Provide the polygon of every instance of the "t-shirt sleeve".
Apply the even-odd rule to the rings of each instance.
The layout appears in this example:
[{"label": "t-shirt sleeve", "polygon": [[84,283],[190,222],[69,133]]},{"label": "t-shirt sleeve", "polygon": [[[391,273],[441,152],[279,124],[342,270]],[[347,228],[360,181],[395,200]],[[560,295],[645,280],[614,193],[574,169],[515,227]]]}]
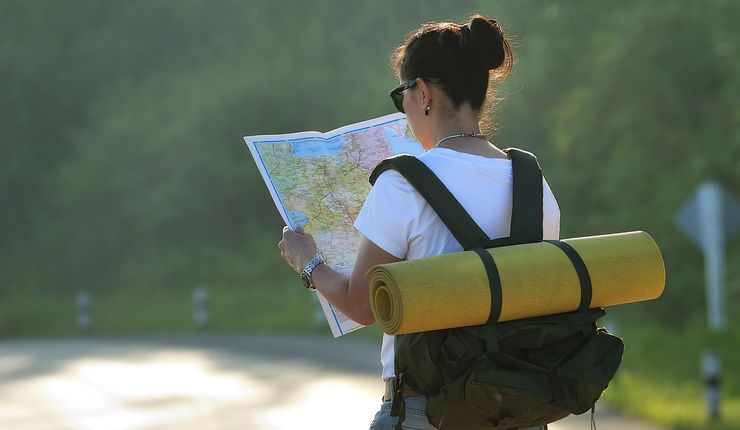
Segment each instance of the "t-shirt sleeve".
[{"label": "t-shirt sleeve", "polygon": [[419,202],[420,197],[413,187],[397,171],[389,170],[379,176],[367,197],[363,206],[354,223],[355,228],[376,245],[397,258],[404,259],[408,251],[408,242],[420,211]]},{"label": "t-shirt sleeve", "polygon": [[560,239],[560,208],[549,185],[543,177],[543,239],[548,240],[556,240]]}]

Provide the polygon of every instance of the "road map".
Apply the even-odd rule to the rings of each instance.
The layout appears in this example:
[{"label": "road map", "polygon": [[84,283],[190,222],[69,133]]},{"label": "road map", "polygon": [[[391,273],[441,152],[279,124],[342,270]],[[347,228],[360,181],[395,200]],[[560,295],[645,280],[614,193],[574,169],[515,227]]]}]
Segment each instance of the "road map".
[{"label": "road map", "polygon": [[[324,133],[314,131],[277,135],[248,136],[244,138],[283,220],[292,229],[302,225],[306,232],[312,234],[328,265],[339,272],[350,276],[362,236],[354,229],[353,224],[370,190],[369,176],[376,164],[384,158],[401,153],[419,155],[424,151],[408,127],[405,115],[397,113],[349,125]],[[337,337],[362,327],[332,307],[319,292],[319,300],[333,334]]]}]

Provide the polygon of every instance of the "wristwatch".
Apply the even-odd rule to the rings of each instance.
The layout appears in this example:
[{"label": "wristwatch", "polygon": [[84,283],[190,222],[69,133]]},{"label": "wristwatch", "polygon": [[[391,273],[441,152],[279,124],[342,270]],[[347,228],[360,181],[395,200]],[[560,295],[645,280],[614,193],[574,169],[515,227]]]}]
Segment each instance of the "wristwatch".
[{"label": "wristwatch", "polygon": [[310,291],[315,291],[315,287],[312,280],[312,272],[318,265],[326,263],[319,251],[316,255],[312,260],[311,259],[301,273],[300,277],[305,287]]}]

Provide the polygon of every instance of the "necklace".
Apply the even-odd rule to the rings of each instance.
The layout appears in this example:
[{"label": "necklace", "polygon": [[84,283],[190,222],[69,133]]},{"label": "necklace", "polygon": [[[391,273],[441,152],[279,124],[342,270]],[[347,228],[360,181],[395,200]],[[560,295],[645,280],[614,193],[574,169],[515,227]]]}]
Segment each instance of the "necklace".
[{"label": "necklace", "polygon": [[458,133],[447,136],[438,141],[435,145],[435,149],[437,147],[443,142],[450,139],[467,137],[484,139],[485,141],[485,135],[481,133],[477,133],[473,132],[475,133]]}]

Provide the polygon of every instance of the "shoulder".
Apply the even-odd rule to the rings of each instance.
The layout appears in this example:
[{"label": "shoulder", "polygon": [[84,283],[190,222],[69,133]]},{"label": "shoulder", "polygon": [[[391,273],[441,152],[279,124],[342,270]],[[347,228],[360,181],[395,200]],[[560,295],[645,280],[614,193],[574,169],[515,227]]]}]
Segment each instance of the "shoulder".
[{"label": "shoulder", "polygon": [[386,192],[395,192],[405,194],[415,193],[415,189],[411,185],[404,177],[404,176],[397,171],[392,169],[389,169],[382,172],[377,178],[371,189],[375,192],[379,192],[375,190],[382,190]]},{"label": "shoulder", "polygon": [[406,179],[403,175],[396,171],[389,169],[380,174],[367,197],[365,202],[365,206],[379,206],[387,210],[395,212],[403,212],[410,215],[415,214],[420,210],[424,203],[424,199],[418,192]]},{"label": "shoulder", "polygon": [[380,173],[370,191],[354,223],[355,228],[363,234],[366,238],[389,254],[401,259],[407,254],[408,246],[408,239],[414,229],[414,225],[423,206],[423,199],[401,174],[394,170],[389,169]]}]

